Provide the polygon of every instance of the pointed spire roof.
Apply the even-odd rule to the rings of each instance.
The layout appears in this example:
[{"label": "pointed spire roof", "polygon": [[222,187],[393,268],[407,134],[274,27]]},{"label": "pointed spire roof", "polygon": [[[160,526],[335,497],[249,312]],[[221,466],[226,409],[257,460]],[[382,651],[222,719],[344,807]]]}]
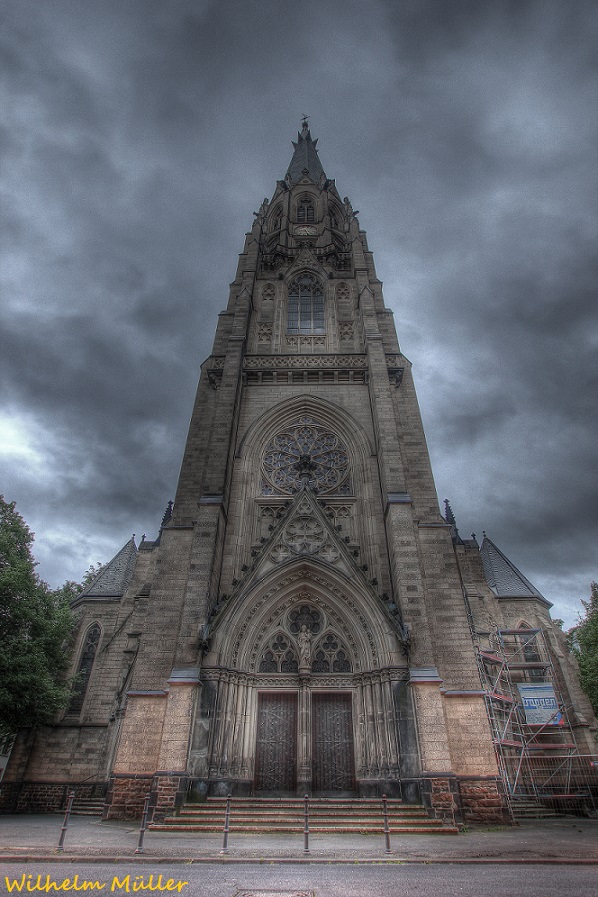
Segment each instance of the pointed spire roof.
[{"label": "pointed spire roof", "polygon": [[498,597],[531,598],[539,599],[548,606],[552,606],[518,569],[485,534],[480,550],[484,571],[488,583]]},{"label": "pointed spire roof", "polygon": [[290,179],[294,183],[298,183],[304,176],[305,169],[309,172],[309,176],[314,183],[318,182],[325,174],[319,159],[316,147],[318,139],[312,140],[306,116],[304,118],[301,131],[298,135],[297,143],[293,141],[294,153],[286,174],[286,180]]},{"label": "pointed spire roof", "polygon": [[115,556],[100,572],[81,594],[78,598],[96,598],[121,597],[125,592],[133,576],[137,555],[137,548],[134,537],[132,537]]}]

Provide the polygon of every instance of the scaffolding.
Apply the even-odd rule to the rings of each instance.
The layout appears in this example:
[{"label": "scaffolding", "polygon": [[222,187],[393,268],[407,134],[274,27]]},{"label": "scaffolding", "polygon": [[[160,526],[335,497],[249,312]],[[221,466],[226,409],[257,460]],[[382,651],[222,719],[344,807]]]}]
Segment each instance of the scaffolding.
[{"label": "scaffolding", "polygon": [[587,812],[598,807],[598,780],[593,757],[582,756],[578,751],[567,707],[560,694],[553,664],[541,629],[497,629],[490,633],[486,647],[478,646],[477,656],[499,769],[513,810],[531,802],[557,812]]}]

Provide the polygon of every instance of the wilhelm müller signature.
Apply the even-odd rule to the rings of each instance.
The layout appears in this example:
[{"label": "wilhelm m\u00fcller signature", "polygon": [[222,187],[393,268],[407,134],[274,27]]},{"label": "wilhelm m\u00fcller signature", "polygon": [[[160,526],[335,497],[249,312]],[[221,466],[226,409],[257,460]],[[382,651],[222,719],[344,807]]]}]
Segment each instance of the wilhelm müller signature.
[{"label": "wilhelm m\u00fcller signature", "polygon": [[23,873],[20,877],[14,878],[5,877],[5,882],[8,893],[44,892],[48,893],[56,891],[100,891],[108,887],[110,892],[121,891],[132,893],[147,891],[174,891],[180,893],[189,882],[165,877],[161,874],[157,875],[151,874],[147,876],[130,874],[119,876],[115,876],[109,881],[90,880],[80,879],[78,873],[72,878],[57,880],[47,876]]}]

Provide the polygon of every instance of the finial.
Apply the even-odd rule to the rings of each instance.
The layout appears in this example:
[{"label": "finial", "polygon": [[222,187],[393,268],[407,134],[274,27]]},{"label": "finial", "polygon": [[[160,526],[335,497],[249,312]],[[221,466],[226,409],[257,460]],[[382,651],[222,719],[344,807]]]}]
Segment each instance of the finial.
[{"label": "finial", "polygon": [[303,114],[301,118],[302,126],[302,130],[304,131],[308,130],[309,124],[309,116],[304,114]]}]

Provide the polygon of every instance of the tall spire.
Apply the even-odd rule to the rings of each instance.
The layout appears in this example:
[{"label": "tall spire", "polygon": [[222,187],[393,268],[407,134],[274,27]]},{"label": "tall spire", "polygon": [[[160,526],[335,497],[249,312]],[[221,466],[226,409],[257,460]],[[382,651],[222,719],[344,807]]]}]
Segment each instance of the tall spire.
[{"label": "tall spire", "polygon": [[325,174],[319,159],[316,147],[318,141],[312,139],[308,124],[307,116],[303,116],[302,129],[298,134],[297,142],[293,141],[294,153],[286,174],[286,180],[290,180],[294,183],[298,183],[304,176],[304,172],[307,171],[312,181],[316,184]]}]

